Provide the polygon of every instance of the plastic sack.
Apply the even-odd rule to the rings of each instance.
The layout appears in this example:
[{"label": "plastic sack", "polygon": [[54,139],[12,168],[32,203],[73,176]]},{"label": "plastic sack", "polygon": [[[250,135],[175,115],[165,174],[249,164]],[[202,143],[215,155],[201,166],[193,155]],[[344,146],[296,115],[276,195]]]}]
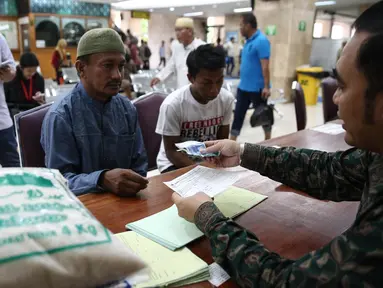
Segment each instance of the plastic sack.
[{"label": "plastic sack", "polygon": [[140,271],[144,271],[145,265],[137,256],[110,233],[106,228],[101,225],[66,186],[66,181],[58,171],[46,169],[22,169],[0,169],[0,287],[37,287],[41,288],[50,287],[99,287],[111,282],[121,280]]}]

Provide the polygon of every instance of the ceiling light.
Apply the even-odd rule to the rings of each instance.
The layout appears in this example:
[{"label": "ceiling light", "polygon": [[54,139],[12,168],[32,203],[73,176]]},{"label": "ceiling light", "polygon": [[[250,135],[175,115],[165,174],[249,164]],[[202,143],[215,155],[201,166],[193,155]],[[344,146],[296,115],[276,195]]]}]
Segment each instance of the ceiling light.
[{"label": "ceiling light", "polygon": [[[169,7],[173,7],[177,9],[177,7],[190,7],[195,6],[198,11],[198,6],[205,5],[203,6],[217,4],[217,5],[236,2],[237,3],[245,3],[241,6],[249,6],[249,0],[184,0],[180,1],[170,0],[144,0],[146,1],[140,0],[127,0],[123,1],[111,0],[102,0],[105,2],[116,2],[111,4],[113,9],[122,10],[147,10],[151,8],[156,9],[169,9]],[[1,3],[4,0],[0,0]]]},{"label": "ceiling light", "polygon": [[235,14],[236,13],[240,13],[251,12],[253,11],[251,7],[247,7],[245,8],[240,8],[234,9]]},{"label": "ceiling light", "polygon": [[201,11],[202,12],[196,12],[186,13],[182,16],[186,17],[201,16],[205,13]]},{"label": "ceiling light", "polygon": [[175,9],[176,8],[172,7],[168,9],[171,11],[174,11]]},{"label": "ceiling light", "polygon": [[318,1],[320,2],[315,2],[315,6],[324,6],[335,5],[336,3],[336,1]]}]

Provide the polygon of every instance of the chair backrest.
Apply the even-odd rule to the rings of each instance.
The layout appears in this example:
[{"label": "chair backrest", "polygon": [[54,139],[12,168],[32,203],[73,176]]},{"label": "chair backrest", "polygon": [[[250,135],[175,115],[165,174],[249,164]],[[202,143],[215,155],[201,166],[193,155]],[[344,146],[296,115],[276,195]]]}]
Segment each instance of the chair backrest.
[{"label": "chair backrest", "polygon": [[331,77],[326,77],[328,78],[323,79],[321,83],[322,90],[323,108],[324,121],[327,122],[331,121],[338,118],[338,107],[333,101],[333,97],[335,93],[338,88],[337,80]]},{"label": "chair backrest", "polygon": [[142,131],[145,148],[147,152],[148,160],[148,171],[153,170],[157,168],[156,158],[159,152],[162,139],[162,137],[155,133],[160,107],[167,95],[162,93],[152,92],[141,97],[137,99],[133,102],[137,110],[139,123]]},{"label": "chair backrest", "polygon": [[15,115],[16,133],[17,133],[18,143],[22,167],[45,167],[45,154],[40,143],[41,129],[44,118],[50,107],[52,103],[49,103],[21,113]]},{"label": "chair backrest", "polygon": [[307,115],[305,99],[304,92],[301,86],[298,82],[294,82],[293,85],[293,89],[294,93],[293,93],[295,108],[296,115],[297,127],[298,131],[303,130],[306,128],[307,120]]}]

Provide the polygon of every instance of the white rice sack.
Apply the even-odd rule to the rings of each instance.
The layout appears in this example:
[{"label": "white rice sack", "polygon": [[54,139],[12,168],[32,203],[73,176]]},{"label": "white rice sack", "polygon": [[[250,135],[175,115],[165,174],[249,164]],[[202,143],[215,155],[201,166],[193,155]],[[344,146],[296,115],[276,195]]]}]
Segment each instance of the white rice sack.
[{"label": "white rice sack", "polygon": [[144,271],[145,264],[98,222],[76,197],[66,186],[66,181],[58,171],[46,169],[0,169],[0,287],[4,288],[11,287],[53,287],[57,288],[66,287],[98,287],[119,280],[123,279],[140,271]]}]

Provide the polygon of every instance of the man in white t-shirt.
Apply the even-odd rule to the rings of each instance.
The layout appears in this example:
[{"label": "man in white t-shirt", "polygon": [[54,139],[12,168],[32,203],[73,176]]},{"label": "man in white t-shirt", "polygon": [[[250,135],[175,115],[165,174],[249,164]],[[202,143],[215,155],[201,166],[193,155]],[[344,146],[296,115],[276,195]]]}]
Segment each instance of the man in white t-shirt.
[{"label": "man in white t-shirt", "polygon": [[230,41],[225,44],[224,47],[227,52],[227,74],[228,76],[232,76],[232,73],[235,67],[235,38],[233,37],[231,37]]},{"label": "man in white t-shirt", "polygon": [[161,173],[164,173],[194,164],[194,162],[186,155],[180,152],[177,152],[176,143],[192,140],[201,142],[205,141],[228,138],[229,134],[234,98],[230,92],[222,88],[224,80],[225,59],[225,55],[222,49],[208,45],[202,45],[188,55],[187,62],[188,72],[187,76],[191,84],[178,89],[167,97],[161,107],[156,132],[164,137],[161,146],[157,161],[157,165]]}]

